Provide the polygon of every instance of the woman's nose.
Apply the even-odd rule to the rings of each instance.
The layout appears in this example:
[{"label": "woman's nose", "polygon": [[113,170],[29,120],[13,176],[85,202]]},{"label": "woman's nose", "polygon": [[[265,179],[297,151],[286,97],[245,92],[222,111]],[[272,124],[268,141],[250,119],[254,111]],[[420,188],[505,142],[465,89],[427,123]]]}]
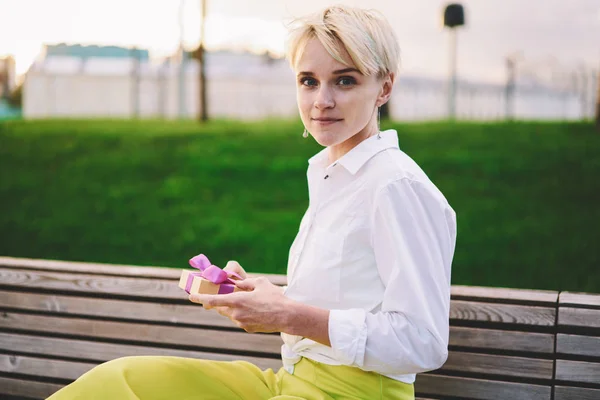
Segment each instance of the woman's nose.
[{"label": "woman's nose", "polygon": [[335,106],[335,102],[333,98],[333,94],[330,89],[324,85],[319,88],[314,104],[317,109],[321,109],[332,108]]}]

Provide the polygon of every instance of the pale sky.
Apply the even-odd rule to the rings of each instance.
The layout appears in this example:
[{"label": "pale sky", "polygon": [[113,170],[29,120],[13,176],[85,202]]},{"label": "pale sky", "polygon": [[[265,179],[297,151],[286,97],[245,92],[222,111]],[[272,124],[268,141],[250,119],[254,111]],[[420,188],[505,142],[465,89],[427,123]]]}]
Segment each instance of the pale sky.
[{"label": "pale sky", "polygon": [[[502,82],[505,78],[504,60],[507,55],[520,52],[528,67],[541,70],[553,63],[567,72],[575,68],[596,69],[600,68],[600,0],[463,0],[468,25],[458,32],[458,69],[461,76],[471,79]],[[179,40],[179,0],[0,0],[0,55],[12,54],[16,57],[18,73],[23,73],[39,53],[43,43],[72,43],[136,46],[148,48],[153,56],[167,55],[175,51]],[[437,0],[344,0],[339,1],[311,0],[207,0],[206,44],[210,48],[228,47],[262,49],[283,53],[285,40],[285,22],[331,4],[341,3],[380,10],[389,19],[399,38],[402,51],[402,65],[405,73],[444,77],[448,70],[448,33],[442,29],[442,10],[448,2]],[[200,20],[200,0],[183,0],[185,13],[185,44],[190,50],[198,44]]]}]

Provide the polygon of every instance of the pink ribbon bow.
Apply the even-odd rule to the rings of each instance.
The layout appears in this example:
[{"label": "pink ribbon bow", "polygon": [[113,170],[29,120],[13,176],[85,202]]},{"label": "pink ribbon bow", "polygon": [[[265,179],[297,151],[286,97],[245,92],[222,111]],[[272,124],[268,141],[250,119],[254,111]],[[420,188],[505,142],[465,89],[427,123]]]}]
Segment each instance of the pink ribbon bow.
[{"label": "pink ribbon bow", "polygon": [[189,264],[194,268],[200,270],[200,272],[194,272],[189,274],[186,284],[186,292],[189,293],[195,276],[201,277],[215,284],[220,285],[218,294],[225,294],[232,293],[236,287],[233,278],[241,280],[241,276],[234,272],[229,271],[225,271],[214,265],[212,265],[208,258],[203,253],[196,256],[189,260]]}]

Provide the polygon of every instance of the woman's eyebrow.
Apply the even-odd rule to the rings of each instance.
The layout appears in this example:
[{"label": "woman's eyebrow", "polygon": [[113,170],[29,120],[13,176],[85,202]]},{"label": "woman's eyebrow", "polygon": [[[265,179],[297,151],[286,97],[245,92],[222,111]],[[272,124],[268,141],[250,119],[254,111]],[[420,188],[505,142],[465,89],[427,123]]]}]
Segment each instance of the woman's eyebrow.
[{"label": "woman's eyebrow", "polygon": [[332,73],[335,74],[342,74],[352,72],[360,73],[360,71],[358,69],[354,68],[347,68],[345,69],[337,70]]},{"label": "woman's eyebrow", "polygon": [[[360,74],[359,70],[355,68],[346,68],[344,69],[336,70],[331,73],[335,75],[343,74],[351,72],[359,73]],[[309,71],[303,71],[296,74],[299,76],[314,76],[314,73]]]}]

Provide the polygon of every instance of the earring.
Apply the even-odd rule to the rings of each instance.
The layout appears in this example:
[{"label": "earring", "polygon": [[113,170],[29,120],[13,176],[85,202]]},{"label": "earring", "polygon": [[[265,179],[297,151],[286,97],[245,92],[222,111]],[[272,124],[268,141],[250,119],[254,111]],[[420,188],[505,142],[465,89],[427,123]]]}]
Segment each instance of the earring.
[{"label": "earring", "polygon": [[308,137],[308,133],[306,129],[304,129],[303,136],[302,134],[303,138],[307,138]]}]

